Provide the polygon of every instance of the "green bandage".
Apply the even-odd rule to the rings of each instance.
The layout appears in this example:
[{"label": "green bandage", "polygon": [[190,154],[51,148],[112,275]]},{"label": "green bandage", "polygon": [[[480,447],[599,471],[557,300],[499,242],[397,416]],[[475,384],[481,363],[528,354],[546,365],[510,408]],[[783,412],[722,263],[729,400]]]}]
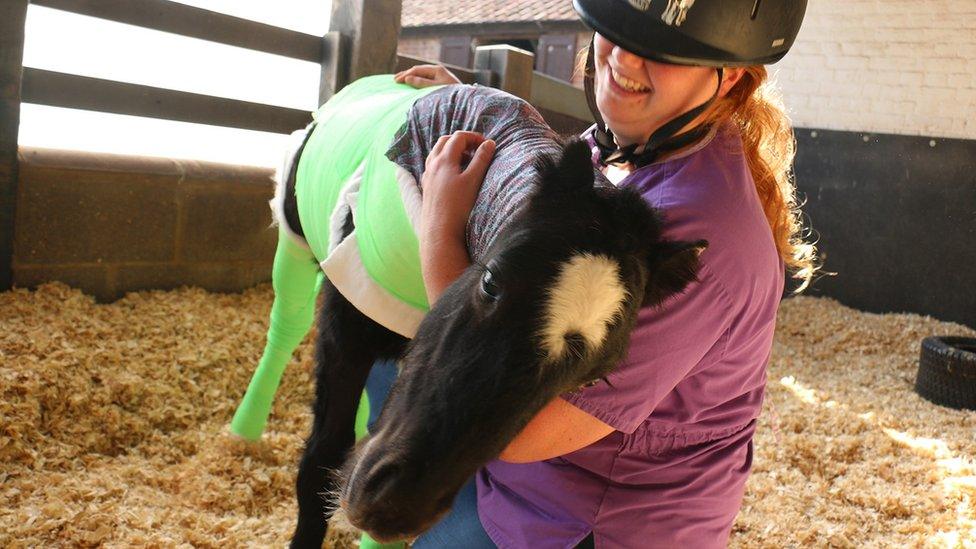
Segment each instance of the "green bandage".
[{"label": "green bandage", "polygon": [[[394,82],[391,74],[363,78],[347,86],[313,114],[317,124],[308,138],[296,168],[295,193],[307,249],[281,227],[273,271],[274,300],[265,350],[231,425],[231,432],[250,440],[259,439],[269,416],[273,399],[288,361],[313,324],[316,300],[325,272],[348,301],[379,323],[406,336],[428,309],[419,263],[419,245],[401,199],[396,165],[385,156],[397,131],[405,124],[410,108],[417,99],[437,89],[433,87],[419,90]],[[355,210],[356,228],[348,237],[357,247],[345,246],[346,255],[336,252],[337,242],[331,242],[334,222],[344,218],[340,196],[359,169],[360,176]]]},{"label": "green bandage", "polygon": [[311,251],[301,246],[280,226],[278,244],[273,267],[273,286],[275,295],[264,353],[231,424],[232,432],[247,439],[256,440],[260,438],[270,413],[272,402],[284,370],[294,350],[301,342],[313,324],[316,300],[323,278],[319,265]]},{"label": "green bandage", "polygon": [[302,227],[310,249],[324,262],[338,243],[330,240],[331,227],[342,190],[359,173],[359,186],[356,203],[354,236],[357,242],[358,258],[371,280],[385,292],[399,301],[421,311],[429,309],[419,261],[419,242],[406,212],[397,178],[397,165],[386,156],[397,133],[406,123],[409,110],[418,99],[436,90],[440,86],[418,89],[394,82],[391,75],[379,75],[360,79],[345,88],[320,108],[314,115],[317,125],[306,143],[297,167],[295,190]]}]

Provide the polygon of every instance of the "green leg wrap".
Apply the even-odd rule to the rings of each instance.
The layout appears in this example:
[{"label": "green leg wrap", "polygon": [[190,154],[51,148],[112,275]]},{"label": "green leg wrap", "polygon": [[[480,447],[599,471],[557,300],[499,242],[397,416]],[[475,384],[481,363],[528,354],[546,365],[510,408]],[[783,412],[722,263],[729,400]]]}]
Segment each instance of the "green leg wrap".
[{"label": "green leg wrap", "polygon": [[295,349],[305,336],[313,323],[316,300],[323,278],[321,270],[313,254],[295,241],[280,227],[278,244],[273,267],[273,286],[275,294],[264,352],[243,399],[231,423],[231,431],[245,439],[256,440],[260,438],[271,410],[272,402],[283,372]]},{"label": "green leg wrap", "polygon": [[364,390],[361,397],[357,412],[355,423],[355,437],[357,441],[365,437],[368,433],[367,425],[370,413],[370,403],[366,391]]},{"label": "green leg wrap", "polygon": [[386,544],[375,541],[369,535],[364,532],[361,537],[359,545],[360,549],[402,549],[406,545],[402,542],[386,543]]}]

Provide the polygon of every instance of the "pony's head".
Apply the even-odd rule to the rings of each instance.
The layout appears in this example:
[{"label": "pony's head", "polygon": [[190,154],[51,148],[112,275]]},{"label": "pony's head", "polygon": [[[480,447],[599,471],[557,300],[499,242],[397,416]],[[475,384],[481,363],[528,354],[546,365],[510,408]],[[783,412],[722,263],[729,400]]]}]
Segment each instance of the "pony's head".
[{"label": "pony's head", "polygon": [[427,529],[449,509],[457,492],[479,467],[497,456],[539,410],[558,395],[604,378],[624,357],[639,307],[656,305],[694,280],[705,241],[677,242],[662,240],[660,218],[636,192],[595,185],[589,147],[573,140],[557,158],[544,158],[536,167],[541,178],[537,193],[493,241],[483,264],[472,265],[441,296],[424,319],[400,363],[400,372],[371,436],[358,445],[346,465],[340,501],[351,522],[380,540],[410,538]]}]

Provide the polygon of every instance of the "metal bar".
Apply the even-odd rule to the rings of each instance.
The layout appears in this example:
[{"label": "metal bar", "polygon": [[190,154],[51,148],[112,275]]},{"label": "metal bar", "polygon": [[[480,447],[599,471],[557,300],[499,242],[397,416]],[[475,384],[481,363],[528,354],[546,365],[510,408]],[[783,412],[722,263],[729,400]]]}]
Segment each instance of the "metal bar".
[{"label": "metal bar", "polygon": [[311,121],[311,113],[308,111],[154,87],[62,73],[26,67],[23,72],[23,86],[22,101],[28,103],[189,122],[277,133],[289,133],[306,125]]},{"label": "metal bar", "polygon": [[165,0],[30,0],[33,4],[84,15],[205,40],[317,63],[322,60],[321,38],[316,36]]},{"label": "metal bar", "polygon": [[21,95],[21,81],[27,0],[15,0],[0,2],[0,291],[10,290],[13,282],[14,238],[19,175],[18,162],[18,141]]}]

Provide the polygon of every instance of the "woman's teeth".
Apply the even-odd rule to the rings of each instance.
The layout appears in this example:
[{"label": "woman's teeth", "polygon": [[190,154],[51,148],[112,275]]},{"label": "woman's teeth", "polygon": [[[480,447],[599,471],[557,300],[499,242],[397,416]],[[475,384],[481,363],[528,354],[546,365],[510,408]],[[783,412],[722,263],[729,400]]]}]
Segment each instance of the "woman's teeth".
[{"label": "woman's teeth", "polygon": [[618,73],[618,72],[611,68],[612,77],[621,87],[628,91],[635,92],[647,92],[651,89],[640,83],[630,79]]}]

